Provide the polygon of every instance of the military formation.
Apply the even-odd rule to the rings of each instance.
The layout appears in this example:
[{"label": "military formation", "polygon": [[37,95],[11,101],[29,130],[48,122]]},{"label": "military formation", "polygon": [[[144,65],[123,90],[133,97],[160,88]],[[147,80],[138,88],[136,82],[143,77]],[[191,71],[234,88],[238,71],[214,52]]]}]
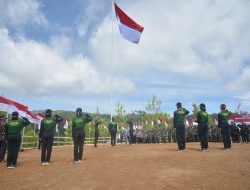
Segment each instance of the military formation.
[{"label": "military formation", "polygon": [[[198,126],[192,126],[186,127],[185,122],[189,111],[182,106],[181,101],[176,104],[176,109],[173,114],[173,128],[168,127],[161,130],[153,129],[149,130],[137,129],[135,130],[133,126],[133,120],[129,119],[127,122],[128,130],[125,130],[118,134],[118,125],[113,116],[111,121],[108,125],[108,129],[111,138],[110,145],[112,148],[116,146],[117,140],[121,143],[125,142],[131,145],[133,144],[146,143],[160,143],[177,142],[177,147],[179,152],[186,152],[186,142],[200,142],[200,147],[202,151],[208,151],[208,142],[223,142],[224,151],[232,148],[231,142],[237,143],[238,142],[249,143],[249,137],[250,127],[243,123],[237,125],[234,123],[229,124],[228,120],[232,113],[226,109],[226,105],[222,104],[220,107],[220,111],[218,114],[218,127],[210,128],[208,126],[208,114],[206,111],[206,106],[203,102],[199,106],[200,110],[197,114],[197,120]],[[27,118],[19,116],[18,112],[14,111],[9,122],[7,119],[4,112],[0,112],[0,161],[1,163],[5,162],[4,158],[7,150],[7,168],[15,168],[17,165],[18,154],[20,150],[21,136],[22,129],[30,123]],[[41,126],[39,134],[39,142],[41,142],[41,165],[46,166],[50,165],[55,129],[57,124],[64,119],[58,115],[52,116],[52,110],[48,109],[45,112],[45,118],[41,120]],[[85,129],[87,124],[94,119],[87,113],[83,113],[81,108],[76,108],[76,114],[72,121],[72,137],[74,146],[73,157],[75,164],[82,163],[84,154]],[[94,126],[95,132],[94,147],[97,147],[99,132],[98,127],[102,121],[98,120],[94,120]]]}]

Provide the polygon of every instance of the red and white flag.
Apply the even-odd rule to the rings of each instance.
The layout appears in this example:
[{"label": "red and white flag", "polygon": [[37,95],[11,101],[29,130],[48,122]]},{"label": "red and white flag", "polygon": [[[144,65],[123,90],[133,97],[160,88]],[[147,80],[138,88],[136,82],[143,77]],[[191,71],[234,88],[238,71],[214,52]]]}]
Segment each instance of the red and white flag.
[{"label": "red and white flag", "polygon": [[158,118],[158,124],[160,125],[162,122],[160,118]]},{"label": "red and white flag", "polygon": [[0,96],[0,110],[3,111],[8,112],[6,113],[12,114],[12,112],[16,111],[18,112],[20,116],[25,117],[26,117],[26,114],[28,110],[28,107],[26,106],[11,100],[4,97]]},{"label": "red and white flag", "polygon": [[66,118],[64,121],[64,126],[62,126],[66,129],[68,129],[68,122]]},{"label": "red and white flag", "polygon": [[120,32],[123,37],[124,38],[133,43],[139,43],[141,35],[144,29],[144,27],[143,27],[138,24],[133,20],[124,12],[114,3],[116,17],[117,19]]},{"label": "red and white flag", "polygon": [[35,124],[40,125],[40,119],[36,116],[33,114],[31,113],[33,112],[27,111],[26,113],[26,117],[30,122]]},{"label": "red and white flag", "polygon": [[45,118],[45,116],[43,114],[39,113],[35,116],[39,119],[38,129],[40,129],[41,121],[41,120]]},{"label": "red and white flag", "polygon": [[11,114],[15,111],[19,113],[19,116],[24,117],[26,117],[30,122],[35,124],[39,124],[40,122],[39,118],[36,117],[32,112],[28,110],[28,107],[24,105],[17,102],[11,100],[7,98],[0,96],[0,110],[3,111],[8,112],[6,113]]},{"label": "red and white flag", "polygon": [[218,125],[218,121],[215,117],[214,121],[215,125]]},{"label": "red and white flag", "polygon": [[59,125],[57,123],[55,128],[57,133],[59,132]]},{"label": "red and white flag", "polygon": [[168,127],[168,122],[169,121],[165,120],[165,126]]},{"label": "red and white flag", "polygon": [[151,124],[152,128],[154,126],[154,122],[152,117],[151,119]]}]

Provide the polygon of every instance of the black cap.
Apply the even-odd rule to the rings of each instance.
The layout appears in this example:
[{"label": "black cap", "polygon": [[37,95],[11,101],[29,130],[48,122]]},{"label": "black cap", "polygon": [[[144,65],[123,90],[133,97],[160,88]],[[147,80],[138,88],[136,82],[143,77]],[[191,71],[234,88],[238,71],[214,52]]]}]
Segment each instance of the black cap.
[{"label": "black cap", "polygon": [[204,103],[202,103],[199,105],[201,109],[205,109],[206,107]]},{"label": "black cap", "polygon": [[19,113],[16,111],[15,110],[12,114],[12,118],[13,120],[17,120],[18,118]]},{"label": "black cap", "polygon": [[51,109],[47,109],[45,113],[47,114],[51,114],[52,112],[52,110]]},{"label": "black cap", "polygon": [[78,112],[82,113],[82,109],[81,108],[77,108],[76,111],[77,112]]},{"label": "black cap", "polygon": [[223,109],[227,108],[226,107],[226,105],[225,104],[221,104],[220,108]]},{"label": "black cap", "polygon": [[45,112],[45,116],[48,118],[49,117],[51,117],[52,110],[51,109],[47,109]]},{"label": "black cap", "polygon": [[18,117],[19,113],[16,111],[15,110],[12,114],[13,117]]},{"label": "black cap", "polygon": [[177,102],[176,105],[177,107],[181,107],[182,106],[181,102]]}]

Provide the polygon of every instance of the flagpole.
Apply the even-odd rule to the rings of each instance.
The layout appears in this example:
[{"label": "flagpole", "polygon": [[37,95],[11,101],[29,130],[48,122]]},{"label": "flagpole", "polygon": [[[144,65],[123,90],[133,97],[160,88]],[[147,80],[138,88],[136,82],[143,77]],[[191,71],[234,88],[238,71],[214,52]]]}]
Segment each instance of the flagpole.
[{"label": "flagpole", "polygon": [[113,38],[114,22],[114,16],[113,9],[114,1],[112,0],[112,10],[111,8],[112,12],[112,28],[111,43],[111,52],[110,57],[111,71],[110,86],[111,90],[110,88],[110,121],[112,121],[113,111]]}]

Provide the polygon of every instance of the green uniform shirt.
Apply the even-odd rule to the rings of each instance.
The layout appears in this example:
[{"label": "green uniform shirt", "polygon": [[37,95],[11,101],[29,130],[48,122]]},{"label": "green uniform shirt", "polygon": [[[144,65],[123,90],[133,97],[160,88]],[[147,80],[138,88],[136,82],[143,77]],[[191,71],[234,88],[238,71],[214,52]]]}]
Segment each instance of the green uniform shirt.
[{"label": "green uniform shirt", "polygon": [[6,124],[7,126],[7,133],[9,134],[13,134],[20,133],[22,130],[24,126],[25,128],[25,124],[24,120],[23,120],[17,119],[19,120],[11,120]]},{"label": "green uniform shirt", "polygon": [[55,126],[56,126],[57,122],[54,118],[50,117],[51,118],[45,118],[41,121],[41,125],[42,123],[44,125],[44,129],[42,130],[47,131],[53,131]]},{"label": "green uniform shirt", "polygon": [[184,108],[181,108],[177,109],[174,113],[174,119],[173,117],[174,122],[174,126],[178,123],[186,124],[185,123],[185,116],[189,114],[189,111]]},{"label": "green uniform shirt", "polygon": [[202,110],[201,109],[198,113],[197,117],[198,123],[199,124],[207,124],[208,122],[208,113],[206,111]]},{"label": "green uniform shirt", "polygon": [[108,128],[110,133],[116,133],[117,131],[117,123],[113,122],[112,122],[110,123],[109,124],[109,128]]},{"label": "green uniform shirt", "polygon": [[228,124],[229,117],[231,116],[231,112],[228,111],[228,110],[225,110],[221,111],[218,115],[218,125],[220,126],[224,124]]},{"label": "green uniform shirt", "polygon": [[87,123],[91,121],[92,119],[86,117],[80,116],[78,116],[74,118],[72,122],[73,125],[75,130],[78,129],[84,129]]}]

